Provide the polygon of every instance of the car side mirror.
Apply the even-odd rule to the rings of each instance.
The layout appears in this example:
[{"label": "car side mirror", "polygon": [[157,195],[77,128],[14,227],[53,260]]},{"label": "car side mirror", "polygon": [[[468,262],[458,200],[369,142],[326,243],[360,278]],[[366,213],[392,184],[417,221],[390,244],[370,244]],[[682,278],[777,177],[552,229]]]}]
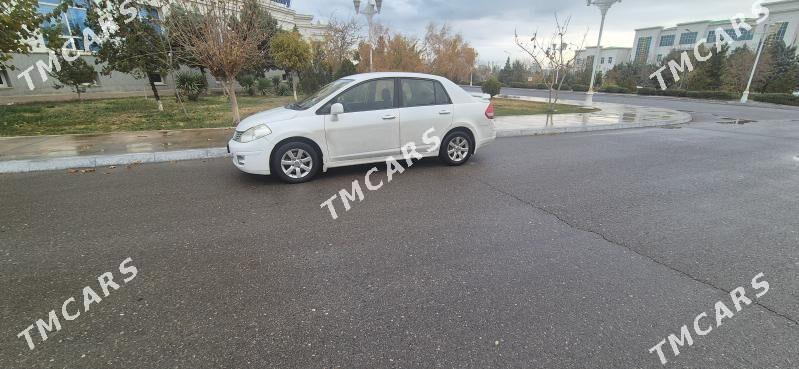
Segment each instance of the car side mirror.
[{"label": "car side mirror", "polygon": [[334,103],[333,105],[332,103],[330,110],[330,114],[334,117],[344,113],[344,108],[342,104],[340,103]]}]

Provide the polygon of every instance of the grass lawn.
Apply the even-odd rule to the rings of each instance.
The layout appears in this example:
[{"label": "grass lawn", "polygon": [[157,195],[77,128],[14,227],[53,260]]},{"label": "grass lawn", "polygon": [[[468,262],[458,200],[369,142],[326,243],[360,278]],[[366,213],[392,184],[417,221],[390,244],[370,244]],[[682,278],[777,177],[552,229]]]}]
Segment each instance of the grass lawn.
[{"label": "grass lawn", "polygon": [[[153,130],[228,127],[232,126],[232,115],[228,101],[224,96],[204,96],[197,102],[185,102],[186,114],[172,95],[163,97],[164,112],[157,111],[155,101],[151,98],[135,97],[78,101],[29,103],[0,106],[0,136],[24,136]],[[547,114],[547,103],[494,98],[495,116]],[[290,97],[252,96],[238,96],[242,118],[259,111],[282,106],[294,100]],[[557,104],[555,114],[589,112],[598,110],[571,105]]]},{"label": "grass lawn", "polygon": [[[495,109],[495,116],[528,115],[543,114],[547,114],[548,104],[544,102],[527,101],[523,100],[495,98],[491,100]],[[560,104],[555,104],[555,110],[552,114],[583,113],[593,112],[600,110],[595,108],[588,108],[574,105]]]},{"label": "grass lawn", "polygon": [[[154,100],[137,97],[61,102],[30,103],[0,106],[0,136],[17,136],[94,133],[125,131],[226,127],[233,126],[231,107],[225,96],[203,96],[196,102],[184,102],[188,114],[184,113],[173,95],[162,96],[164,107],[163,113],[158,111]],[[249,96],[237,96],[242,118],[263,110],[285,105],[294,99],[290,97]]]}]

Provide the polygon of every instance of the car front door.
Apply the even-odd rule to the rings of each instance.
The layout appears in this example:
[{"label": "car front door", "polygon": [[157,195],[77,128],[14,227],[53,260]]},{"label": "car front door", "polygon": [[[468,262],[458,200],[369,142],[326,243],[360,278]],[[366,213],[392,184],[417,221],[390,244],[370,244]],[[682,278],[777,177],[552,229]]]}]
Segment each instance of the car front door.
[{"label": "car front door", "polygon": [[[320,109],[320,113],[325,114],[325,133],[330,161],[343,161],[379,157],[398,154],[400,148],[398,99],[396,95],[396,80],[392,78],[384,78],[363,82],[342,92]],[[330,106],[335,103],[341,103],[344,108],[344,113],[333,116],[329,114]]]},{"label": "car front door", "polygon": [[400,140],[403,144],[414,142],[418,148],[426,149],[430,147],[422,142],[423,133],[433,127],[434,131],[429,136],[436,135],[442,138],[453,121],[453,104],[441,83],[435,80],[412,78],[402,78],[400,82],[400,115],[401,119],[400,128]]}]

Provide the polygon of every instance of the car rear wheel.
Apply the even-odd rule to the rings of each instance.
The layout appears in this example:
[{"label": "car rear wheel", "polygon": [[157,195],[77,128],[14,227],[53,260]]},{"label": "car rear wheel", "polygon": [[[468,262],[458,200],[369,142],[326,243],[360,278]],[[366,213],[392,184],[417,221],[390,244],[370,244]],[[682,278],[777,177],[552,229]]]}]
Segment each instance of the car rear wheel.
[{"label": "car rear wheel", "polygon": [[450,132],[444,139],[440,151],[439,158],[448,165],[455,166],[461,165],[468,161],[474,151],[474,145],[469,135],[462,131]]},{"label": "car rear wheel", "polygon": [[278,176],[283,181],[289,183],[300,183],[310,181],[318,172],[321,165],[320,156],[312,146],[303,142],[289,142],[280,146],[275,152],[271,159],[272,172]]}]

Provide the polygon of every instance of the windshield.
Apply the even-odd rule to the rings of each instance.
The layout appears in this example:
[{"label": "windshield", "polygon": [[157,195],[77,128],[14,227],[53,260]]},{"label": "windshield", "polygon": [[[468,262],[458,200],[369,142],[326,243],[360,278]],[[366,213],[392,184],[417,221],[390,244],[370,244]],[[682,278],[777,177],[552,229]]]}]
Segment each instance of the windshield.
[{"label": "windshield", "polygon": [[286,108],[296,110],[305,110],[313,106],[338,90],[345,85],[353,81],[352,79],[339,79],[323,87],[315,93],[309,96],[301,101],[287,105]]}]

